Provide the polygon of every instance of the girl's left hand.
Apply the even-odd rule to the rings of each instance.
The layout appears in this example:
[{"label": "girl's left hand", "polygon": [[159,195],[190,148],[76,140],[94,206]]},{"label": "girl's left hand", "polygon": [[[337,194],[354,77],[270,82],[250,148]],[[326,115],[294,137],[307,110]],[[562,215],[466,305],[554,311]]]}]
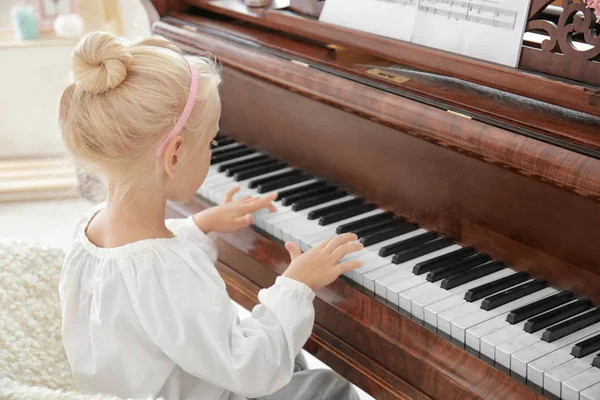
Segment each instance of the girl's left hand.
[{"label": "girl's left hand", "polygon": [[233,201],[233,197],[240,189],[239,185],[231,189],[225,196],[224,203],[195,214],[193,218],[196,224],[204,233],[208,233],[212,231],[221,232],[233,232],[249,226],[253,223],[252,213],[265,208],[273,212],[277,210],[272,203],[277,197],[278,193],[273,193],[267,196],[261,198],[253,197],[248,197],[239,200]]}]

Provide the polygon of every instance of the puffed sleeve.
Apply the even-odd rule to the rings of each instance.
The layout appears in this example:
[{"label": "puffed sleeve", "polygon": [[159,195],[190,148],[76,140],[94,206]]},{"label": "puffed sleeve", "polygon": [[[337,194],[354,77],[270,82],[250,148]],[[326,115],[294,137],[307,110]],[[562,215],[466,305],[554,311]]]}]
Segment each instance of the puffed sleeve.
[{"label": "puffed sleeve", "polygon": [[209,258],[212,264],[216,263],[218,255],[218,251],[216,245],[216,237],[213,233],[205,234],[195,223],[192,215],[185,218],[166,219],[165,223],[168,229],[175,234],[192,243],[199,246]]},{"label": "puffed sleeve", "polygon": [[127,276],[128,288],[137,314],[143,327],[150,337],[165,354],[188,373],[214,385],[246,397],[259,397],[275,392],[290,381],[294,367],[294,360],[311,334],[314,320],[313,291],[307,286],[297,281],[284,277],[278,277],[275,284],[259,293],[259,304],[253,309],[250,317],[239,321],[237,309],[226,292],[225,284],[208,258],[196,250],[184,248],[176,250],[177,254],[158,254],[159,260],[153,263],[148,259],[145,268],[130,272],[132,276]]}]

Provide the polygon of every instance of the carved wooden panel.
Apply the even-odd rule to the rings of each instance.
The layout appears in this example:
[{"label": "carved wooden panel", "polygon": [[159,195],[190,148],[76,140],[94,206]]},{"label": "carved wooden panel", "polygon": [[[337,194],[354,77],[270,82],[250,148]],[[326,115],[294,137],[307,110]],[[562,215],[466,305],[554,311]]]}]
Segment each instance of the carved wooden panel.
[{"label": "carved wooden panel", "polygon": [[[553,0],[532,0],[526,31],[548,35],[548,38],[541,42],[540,48],[535,48],[524,44],[520,63],[520,67],[555,75],[579,81],[593,85],[600,85],[600,65],[597,59],[600,52],[600,39],[597,34],[598,25],[593,10],[586,7],[585,3],[578,0],[561,0],[562,11],[558,17],[558,22],[552,14],[544,11]],[[593,97],[590,101],[594,101]]]}]

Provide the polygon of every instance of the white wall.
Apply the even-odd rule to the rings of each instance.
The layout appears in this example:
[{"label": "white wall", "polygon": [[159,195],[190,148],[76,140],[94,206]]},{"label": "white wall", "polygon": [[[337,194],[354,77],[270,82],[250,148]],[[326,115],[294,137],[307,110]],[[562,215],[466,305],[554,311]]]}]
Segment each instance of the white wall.
[{"label": "white wall", "polygon": [[[70,57],[74,47],[73,43],[64,44],[32,46],[9,46],[0,42],[0,157],[40,156],[53,155],[64,152],[57,121],[58,104],[62,91],[69,81]],[[120,0],[121,23],[124,36],[133,37],[150,35],[150,29],[145,11],[139,0]],[[8,2],[0,0],[0,15],[9,12]],[[6,23],[6,14],[0,21]],[[5,26],[0,26],[0,30],[8,28]]]},{"label": "white wall", "polygon": [[68,72],[70,68],[70,55],[73,49],[69,46],[33,48],[0,48],[0,118],[0,157],[9,157],[50,154],[63,151],[62,145],[57,123],[58,100],[63,89],[68,82]]}]

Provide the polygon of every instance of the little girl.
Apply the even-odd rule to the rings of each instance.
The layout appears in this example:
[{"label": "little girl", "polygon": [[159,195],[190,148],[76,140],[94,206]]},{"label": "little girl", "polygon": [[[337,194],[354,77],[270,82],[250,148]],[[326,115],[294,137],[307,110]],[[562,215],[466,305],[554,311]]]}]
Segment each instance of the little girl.
[{"label": "little girl", "polygon": [[217,134],[220,114],[219,73],[209,58],[185,56],[171,42],[153,37],[129,45],[107,33],[94,32],[83,38],[72,56],[74,82],[65,89],[60,102],[59,119],[65,144],[79,166],[104,179],[107,200],[93,208],[80,222],[62,270],[59,291],[63,316],[62,335],[65,349],[78,389],[124,397],[178,399],[238,399],[246,397],[272,399],[357,399],[351,385],[331,371],[294,371],[296,359],[312,331],[314,291],[334,281],[341,273],[360,266],[360,261],[340,261],[346,254],[363,249],[354,234],[344,234],[323,243],[302,255],[297,245],[286,243],[292,262],[271,288],[262,290],[251,317],[241,321],[215,265],[217,253],[209,232],[231,232],[251,225],[253,212],[264,208],[272,209],[276,193],[262,198],[232,199],[238,188],[229,191],[224,204],[183,219],[165,219],[166,201],[190,202],[208,172],[211,140]]}]

